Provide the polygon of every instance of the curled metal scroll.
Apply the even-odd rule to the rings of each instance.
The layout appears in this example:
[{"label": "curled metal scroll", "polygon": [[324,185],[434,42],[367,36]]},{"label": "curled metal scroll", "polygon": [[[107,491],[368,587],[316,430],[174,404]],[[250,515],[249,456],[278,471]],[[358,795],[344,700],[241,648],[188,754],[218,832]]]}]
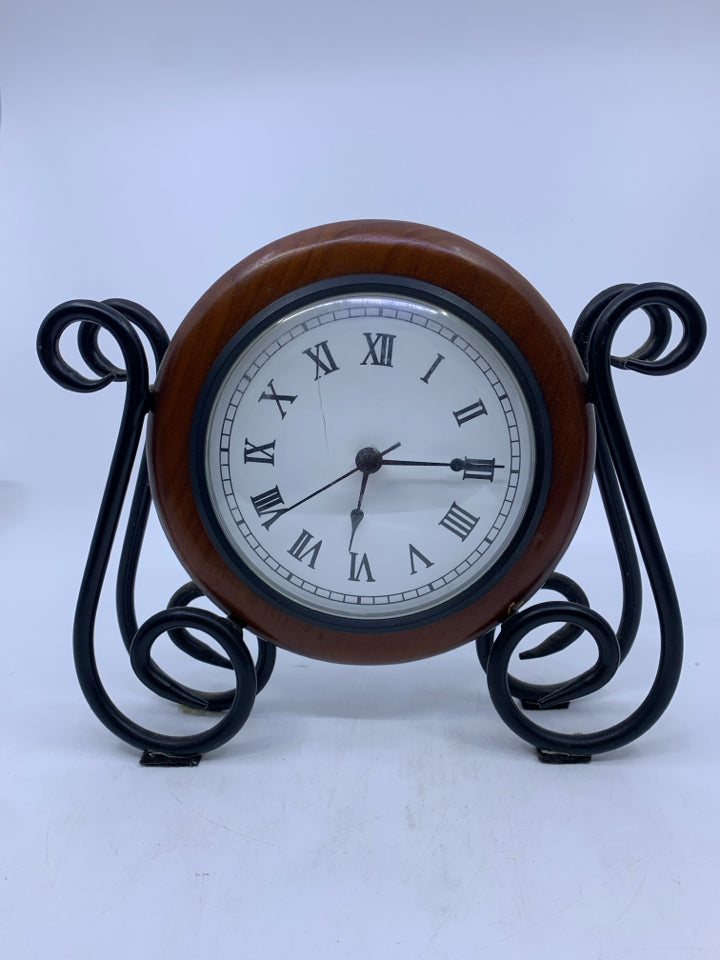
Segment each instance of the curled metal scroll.
[{"label": "curled metal scroll", "polygon": [[[251,711],[258,687],[267,682],[274,660],[274,648],[260,639],[257,669],[243,639],[243,626],[212,612],[185,606],[194,597],[187,593],[138,627],[134,604],[135,578],[151,502],[145,456],[141,457],[120,563],[116,593],[120,631],[129,652],[131,664],[140,681],[161,696],[191,707],[225,714],[209,729],[195,735],[179,736],[164,735],[138,725],[115,706],[100,679],[95,658],[94,637],[98,605],[142,433],[144,420],[152,405],[148,363],[138,331],[148,340],[157,366],[168,344],[167,335],[157,319],[142,307],[127,300],[75,301],[61,304],[47,316],[40,329],[37,344],[39,359],[47,373],[61,386],[77,392],[95,392],[114,382],[126,383],[125,401],[119,431],[78,597],[73,631],[75,666],[82,691],[97,717],[119,738],[142,750],[181,757],[209,751],[225,743],[242,727]],[[235,671],[236,687],[223,693],[207,693],[184,686],[160,669],[150,655],[156,639],[165,632],[191,656],[208,661],[207,650],[213,653],[215,663]],[[77,325],[78,351],[94,377],[82,375],[63,358],[60,345],[62,335],[72,325]],[[124,367],[118,367],[102,351],[98,338],[104,329],[121,350]],[[227,656],[223,657],[190,633],[190,629],[204,633],[221,646]]]},{"label": "curled metal scroll", "polygon": [[[579,584],[556,572],[544,586],[561,594],[565,600],[538,604],[516,613],[504,623],[497,639],[491,631],[476,640],[479,657],[487,672],[491,698],[502,718],[519,736],[546,752],[579,756],[611,750],[633,741],[653,725],[665,710],[677,686],[682,658],[682,622],[673,583],[619,408],[611,377],[612,367],[653,375],[672,373],[688,365],[698,354],[705,338],[705,321],[699,306],[687,293],[665,284],[615,286],[596,297],[579,317],[573,337],[588,374],[588,400],[596,407],[597,439],[596,475],[621,571],[624,604],[616,631],[593,609]],[[188,606],[202,594],[193,583],[179,588],[166,608],[138,626],[134,602],[136,573],[151,503],[145,457],[141,458],[120,561],[116,592],[119,627],[134,671],[146,686],[173,702],[224,715],[211,729],[192,736],[164,736],[136,724],[115,706],[100,680],[95,659],[94,634],[98,604],[147,413],[153,405],[147,359],[137,330],[148,340],[157,366],[167,346],[167,336],[157,320],[140,306],[123,300],[71,301],[50,312],[38,333],[38,356],[49,375],[68,390],[94,392],[113,382],[126,382],[126,396],[120,428],[78,598],[74,626],[74,656],[79,682],[89,704],[101,721],[123,741],[156,754],[186,757],[221,746],[244,724],[252,708],[256,692],[266,684],[274,664],[275,646],[260,637],[256,665],[244,643],[242,625],[212,612]],[[644,701],[624,721],[592,734],[563,734],[547,730],[528,719],[515,702],[516,698],[545,709],[584,696],[607,684],[629,651],[637,634],[642,604],[640,565],[634,544],[638,544],[658,613],[662,646],[656,676]],[[592,667],[564,683],[540,685],[522,682],[509,674],[510,657],[528,632],[552,622],[563,625],[521,658],[548,656],[562,650],[587,631],[598,647],[598,659]],[[236,688],[219,693],[195,690],[174,680],[152,660],[152,646],[163,633],[194,659],[230,669],[236,674]],[[650,335],[640,348],[624,358],[611,354],[612,339],[624,319],[639,308],[650,318]],[[65,330],[76,323],[79,353],[94,377],[79,374],[62,356],[59,343]],[[107,330],[121,350],[124,367],[118,367],[103,352],[98,341],[101,330]],[[667,353],[674,313],[684,327],[679,343]],[[226,657],[195,636],[198,630],[220,645]]]},{"label": "curled metal scroll", "polygon": [[[682,621],[674,585],[624,423],[612,380],[612,367],[652,375],[676,373],[692,362],[701,350],[706,334],[705,318],[697,302],[683,290],[665,283],[615,286],[594,297],[579,317],[572,335],[588,374],[588,400],[595,406],[597,427],[596,475],[615,548],[622,579],[623,607],[616,632],[584,600],[538,604],[514,614],[504,623],[496,640],[491,632],[477,639],[478,656],[486,669],[491,699],[502,718],[515,733],[542,751],[579,756],[616,749],[637,739],[659,719],[672,698],[680,675],[683,649]],[[608,681],[629,651],[637,633],[642,607],[640,568],[634,542],[639,548],[656,607],[660,629],[660,657],[655,677],[645,699],[627,718],[605,729],[588,734],[567,734],[548,730],[527,718],[513,698],[528,699],[546,708],[584,696]],[[564,627],[524,656],[543,655],[561,650],[569,636],[567,626],[588,632],[598,645],[598,660],[591,669],[563,684],[541,686],[524,683],[508,674],[511,655],[529,631],[549,623],[565,623]],[[650,319],[650,335],[636,352],[622,358],[611,353],[612,341],[622,321],[641,308]],[[679,318],[683,330],[677,345],[665,354],[672,330],[672,314]],[[557,574],[545,585],[568,595]]]},{"label": "curled metal scroll", "polygon": [[[209,646],[191,635],[187,630],[181,629],[168,630],[168,635],[178,648],[199,661],[231,669],[233,665]],[[274,644],[256,636],[258,651],[255,668],[257,692],[261,692],[269,680],[273,670],[276,658],[276,648]],[[177,590],[170,599],[168,608],[185,606],[196,600],[204,597],[203,592],[192,582],[188,582]]]}]

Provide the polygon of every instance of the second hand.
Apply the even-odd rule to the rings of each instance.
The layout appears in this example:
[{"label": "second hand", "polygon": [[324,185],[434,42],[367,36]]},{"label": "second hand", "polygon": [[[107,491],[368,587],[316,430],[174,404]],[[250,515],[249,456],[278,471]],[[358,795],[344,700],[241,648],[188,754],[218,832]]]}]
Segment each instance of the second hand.
[{"label": "second hand", "polygon": [[[277,512],[278,516],[286,513],[296,508],[338,483],[350,476],[358,472],[363,472],[360,467],[356,466],[339,477],[289,506]],[[402,443],[398,442],[379,454],[381,458],[386,454],[391,452],[399,447]]]}]

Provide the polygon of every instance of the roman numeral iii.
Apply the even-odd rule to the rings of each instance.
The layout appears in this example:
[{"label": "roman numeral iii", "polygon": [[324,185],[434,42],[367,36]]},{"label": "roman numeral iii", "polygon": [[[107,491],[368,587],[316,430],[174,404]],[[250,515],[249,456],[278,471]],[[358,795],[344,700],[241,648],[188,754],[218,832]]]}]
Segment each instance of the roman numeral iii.
[{"label": "roman numeral iii", "polygon": [[492,481],[494,480],[494,474],[497,469],[503,469],[504,465],[497,465],[494,459],[474,459],[466,458],[464,464],[463,479],[478,479]]},{"label": "roman numeral iii", "polygon": [[438,524],[444,527],[464,541],[470,534],[478,522],[480,517],[476,517],[453,501],[450,508]]}]

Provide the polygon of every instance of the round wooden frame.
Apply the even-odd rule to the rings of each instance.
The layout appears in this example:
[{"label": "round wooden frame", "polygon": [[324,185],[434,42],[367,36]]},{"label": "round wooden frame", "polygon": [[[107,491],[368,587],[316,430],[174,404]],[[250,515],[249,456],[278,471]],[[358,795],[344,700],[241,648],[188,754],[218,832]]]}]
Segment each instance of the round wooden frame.
[{"label": "round wooden frame", "polygon": [[[148,457],[153,498],[164,529],[178,557],[199,587],[229,614],[261,636],[295,652],[320,659],[346,663],[389,663],[419,659],[459,646],[500,621],[543,584],[568,545],[579,522],[589,492],[594,458],[594,418],[585,397],[583,367],[567,332],[550,307],[521,275],[487,250],[448,232],[415,224],[390,221],[351,221],[305,230],[275,242],[242,261],[220,278],[194,306],[173,338],[159,372],[155,388],[156,400],[149,422]],[[435,285],[475,305],[503,329],[527,360],[543,396],[551,428],[552,472],[545,506],[531,541],[515,564],[481,598],[437,621],[396,631],[345,632],[312,624],[279,610],[253,592],[225,564],[207,535],[194,500],[190,475],[190,440],[193,418],[203,386],[216,358],[241,326],[275,301],[301,287],[335,277],[365,273],[398,276]]]}]

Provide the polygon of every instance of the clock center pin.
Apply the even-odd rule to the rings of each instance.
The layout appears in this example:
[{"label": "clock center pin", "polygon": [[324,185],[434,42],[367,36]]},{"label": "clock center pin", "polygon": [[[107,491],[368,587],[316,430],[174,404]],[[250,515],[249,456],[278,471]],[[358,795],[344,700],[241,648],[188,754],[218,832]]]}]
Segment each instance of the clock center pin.
[{"label": "clock center pin", "polygon": [[376,448],[370,447],[363,447],[357,454],[355,460],[356,467],[365,474],[371,474],[377,472],[383,464],[382,455]]}]

